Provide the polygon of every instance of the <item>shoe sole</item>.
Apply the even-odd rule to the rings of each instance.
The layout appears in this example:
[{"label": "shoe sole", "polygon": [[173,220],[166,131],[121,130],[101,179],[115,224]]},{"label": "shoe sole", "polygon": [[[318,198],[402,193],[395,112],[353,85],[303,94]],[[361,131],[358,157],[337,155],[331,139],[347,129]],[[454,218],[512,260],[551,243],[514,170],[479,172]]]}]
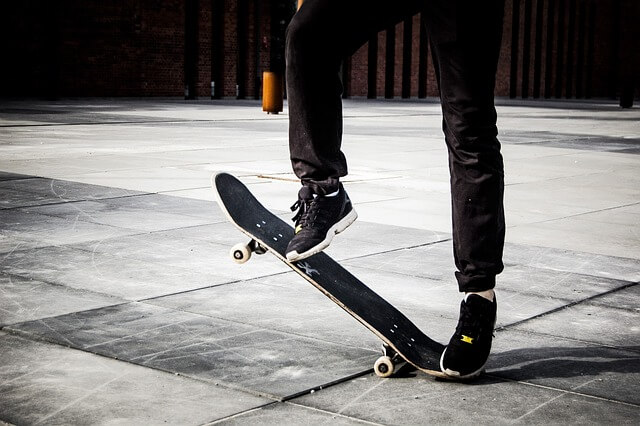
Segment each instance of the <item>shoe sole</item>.
[{"label": "shoe sole", "polygon": [[322,251],[330,245],[334,236],[342,232],[352,224],[356,220],[358,216],[353,208],[345,217],[335,224],[329,229],[325,238],[323,241],[300,255],[296,250],[286,254],[286,257],[289,262],[299,261],[309,257]]},{"label": "shoe sole", "polygon": [[465,375],[460,375],[459,372],[444,368],[443,364],[444,356],[446,352],[446,347],[442,354],[440,361],[440,365],[441,371],[451,379],[460,380],[469,380],[474,379],[479,376],[484,370],[487,363],[486,361],[480,368],[475,371]]}]

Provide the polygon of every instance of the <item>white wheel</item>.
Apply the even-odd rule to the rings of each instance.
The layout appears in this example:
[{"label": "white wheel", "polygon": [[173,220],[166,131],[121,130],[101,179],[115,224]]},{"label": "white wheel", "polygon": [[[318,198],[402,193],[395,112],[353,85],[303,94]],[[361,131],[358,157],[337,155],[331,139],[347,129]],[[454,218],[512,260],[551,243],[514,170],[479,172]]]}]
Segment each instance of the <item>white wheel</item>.
[{"label": "white wheel", "polygon": [[234,262],[241,264],[246,262],[250,259],[252,250],[248,244],[240,243],[233,246],[230,251],[230,255]]},{"label": "white wheel", "polygon": [[394,372],[395,367],[393,362],[391,358],[387,356],[382,356],[375,361],[374,367],[374,371],[376,375],[383,378],[390,377]]}]

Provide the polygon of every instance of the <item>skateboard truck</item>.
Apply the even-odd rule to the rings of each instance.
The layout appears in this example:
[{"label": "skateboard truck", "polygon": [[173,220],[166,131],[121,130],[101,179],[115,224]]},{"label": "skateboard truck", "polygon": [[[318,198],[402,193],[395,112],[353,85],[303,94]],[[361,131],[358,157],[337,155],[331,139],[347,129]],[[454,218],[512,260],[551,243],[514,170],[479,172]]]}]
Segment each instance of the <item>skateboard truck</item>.
[{"label": "skateboard truck", "polygon": [[241,264],[247,262],[250,258],[252,253],[255,253],[259,255],[263,254],[267,252],[267,248],[262,245],[257,241],[252,239],[247,243],[239,243],[233,246],[230,251],[230,255],[234,262]]},{"label": "skateboard truck", "polygon": [[392,376],[400,368],[396,368],[403,365],[406,361],[390,346],[385,343],[382,346],[382,351],[383,355],[377,359],[374,365],[374,371],[377,376],[384,378]]}]

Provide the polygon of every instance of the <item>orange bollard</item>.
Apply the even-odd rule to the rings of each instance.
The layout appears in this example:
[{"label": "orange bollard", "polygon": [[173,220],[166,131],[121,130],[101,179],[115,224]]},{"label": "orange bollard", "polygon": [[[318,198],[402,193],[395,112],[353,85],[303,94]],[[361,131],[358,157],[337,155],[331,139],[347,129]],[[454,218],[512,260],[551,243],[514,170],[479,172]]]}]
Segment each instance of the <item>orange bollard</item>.
[{"label": "orange bollard", "polygon": [[273,72],[265,71],[263,74],[263,111],[268,113],[277,114],[283,110],[283,99],[284,93],[282,76]]}]

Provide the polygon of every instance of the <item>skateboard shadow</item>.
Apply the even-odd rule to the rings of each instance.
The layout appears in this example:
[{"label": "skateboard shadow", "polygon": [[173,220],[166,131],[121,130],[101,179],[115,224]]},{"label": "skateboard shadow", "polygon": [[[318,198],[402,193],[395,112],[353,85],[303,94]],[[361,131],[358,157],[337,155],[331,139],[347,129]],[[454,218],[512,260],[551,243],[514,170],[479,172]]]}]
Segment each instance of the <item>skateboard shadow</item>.
[{"label": "skateboard shadow", "polygon": [[595,376],[607,373],[640,373],[640,346],[616,347],[607,347],[599,346],[583,347],[550,347],[518,349],[492,354],[487,369],[488,376],[513,380],[530,380],[546,378],[568,378],[582,376]]}]

